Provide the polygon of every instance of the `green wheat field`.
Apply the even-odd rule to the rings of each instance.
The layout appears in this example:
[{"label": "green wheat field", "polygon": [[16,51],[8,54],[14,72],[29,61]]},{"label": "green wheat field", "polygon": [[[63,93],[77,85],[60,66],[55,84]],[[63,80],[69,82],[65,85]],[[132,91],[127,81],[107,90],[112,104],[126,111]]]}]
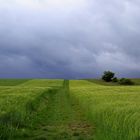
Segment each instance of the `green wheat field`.
[{"label": "green wheat field", "polygon": [[108,83],[107,84],[100,80],[65,80],[33,79],[1,79],[0,82],[0,140],[140,140],[140,79],[133,79],[136,84],[132,86],[121,86]]}]

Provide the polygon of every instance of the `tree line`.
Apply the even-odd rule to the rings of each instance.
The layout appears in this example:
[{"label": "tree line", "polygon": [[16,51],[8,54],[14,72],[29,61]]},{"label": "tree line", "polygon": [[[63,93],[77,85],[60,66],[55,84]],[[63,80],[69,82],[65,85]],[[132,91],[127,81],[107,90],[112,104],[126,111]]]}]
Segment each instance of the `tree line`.
[{"label": "tree line", "polygon": [[104,80],[106,82],[110,82],[119,83],[121,85],[134,85],[134,83],[131,79],[125,78],[120,78],[120,79],[116,77],[114,72],[110,71],[106,71],[103,73],[102,80]]}]

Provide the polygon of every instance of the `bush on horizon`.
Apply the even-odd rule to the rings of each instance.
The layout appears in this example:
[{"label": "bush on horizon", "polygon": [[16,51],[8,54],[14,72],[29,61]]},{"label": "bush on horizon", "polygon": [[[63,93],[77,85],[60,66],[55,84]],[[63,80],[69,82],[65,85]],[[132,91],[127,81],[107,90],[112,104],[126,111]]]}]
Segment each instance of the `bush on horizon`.
[{"label": "bush on horizon", "polygon": [[115,76],[112,80],[112,82],[118,82],[118,78],[116,77]]},{"label": "bush on horizon", "polygon": [[119,81],[119,84],[122,85],[134,85],[134,82],[129,79],[125,78],[121,78]]}]

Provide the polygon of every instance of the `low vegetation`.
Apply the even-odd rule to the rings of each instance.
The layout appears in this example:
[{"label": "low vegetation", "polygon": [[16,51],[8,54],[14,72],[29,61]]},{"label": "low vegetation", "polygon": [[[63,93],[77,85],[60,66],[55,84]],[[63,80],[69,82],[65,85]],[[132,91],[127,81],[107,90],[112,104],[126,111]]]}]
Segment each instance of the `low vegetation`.
[{"label": "low vegetation", "polygon": [[129,79],[125,78],[121,78],[119,81],[119,84],[122,85],[134,85],[134,82]]},{"label": "low vegetation", "polygon": [[[65,80],[47,80],[28,80],[14,86],[0,86],[0,140],[17,140],[21,139],[30,140],[52,140],[56,139],[67,140],[77,140],[81,139],[92,140],[93,136],[93,128],[90,124],[86,119],[83,113],[77,103],[73,101],[70,97],[69,88],[69,81]],[[10,83],[11,79],[9,82]]]},{"label": "low vegetation", "polygon": [[140,114],[140,87],[138,86],[107,86],[103,86],[93,82],[78,80],[80,81],[71,81],[70,84],[71,95],[79,104],[86,114],[88,119],[92,123],[95,125],[95,140],[139,140],[140,138],[140,118],[139,120]]},{"label": "low vegetation", "polygon": [[135,82],[135,86],[124,86],[117,82],[106,82],[103,80],[92,79],[90,80],[62,80],[36,79],[32,80],[31,79],[27,80],[18,80],[20,81],[13,80],[1,82],[0,87],[0,140],[52,140],[56,139],[67,140],[131,140],[140,140],[140,119],[139,121],[140,113],[140,79],[131,79]]}]

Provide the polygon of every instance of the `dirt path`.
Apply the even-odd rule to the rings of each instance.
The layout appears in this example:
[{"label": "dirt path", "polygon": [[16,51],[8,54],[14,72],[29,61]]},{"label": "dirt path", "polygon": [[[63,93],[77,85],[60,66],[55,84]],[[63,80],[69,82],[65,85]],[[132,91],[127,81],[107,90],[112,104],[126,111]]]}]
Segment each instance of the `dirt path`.
[{"label": "dirt path", "polygon": [[32,130],[28,132],[26,139],[41,140],[92,140],[93,138],[93,127],[87,122],[78,105],[74,102],[72,100],[70,97],[69,88],[69,81],[65,80],[64,79],[63,87],[54,91],[55,92],[48,93],[48,95],[41,110],[37,112],[33,119],[33,125]]}]

